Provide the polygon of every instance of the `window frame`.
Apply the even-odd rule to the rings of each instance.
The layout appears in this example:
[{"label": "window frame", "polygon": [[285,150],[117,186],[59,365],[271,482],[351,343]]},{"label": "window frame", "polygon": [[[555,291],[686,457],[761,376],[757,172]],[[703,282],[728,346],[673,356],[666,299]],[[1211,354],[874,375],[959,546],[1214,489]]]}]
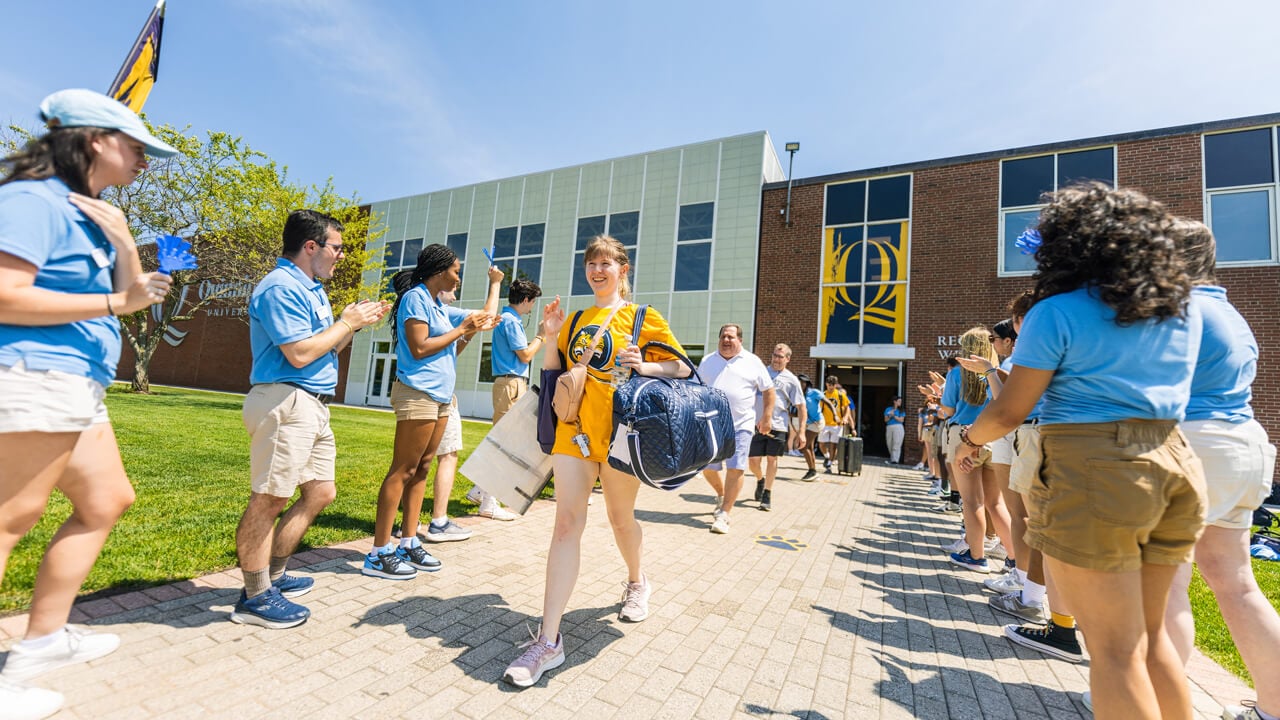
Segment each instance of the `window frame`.
[{"label": "window frame", "polygon": [[1106,144],[1004,158],[1000,159],[997,183],[998,191],[997,202],[997,278],[1034,276],[1035,270],[1006,270],[1006,215],[1014,213],[1044,210],[1047,205],[1042,203],[1004,207],[1003,189],[1003,182],[1006,162],[1016,161],[1049,156],[1053,156],[1052,185],[1050,192],[1058,191],[1059,155],[1106,149],[1110,149],[1112,153],[1112,173],[1111,186],[1115,188],[1118,184],[1118,144]]},{"label": "window frame", "polygon": [[[719,208],[717,200],[676,204],[676,221],[672,254],[673,261],[672,267],[671,290],[672,294],[681,293],[708,292],[713,284],[711,275],[714,257],[716,226]],[[679,261],[680,249],[684,247],[690,247],[697,245],[706,245],[708,253],[706,287],[691,289],[681,289],[677,287],[680,265]],[[711,208],[711,215],[708,237],[680,240],[681,214],[682,208],[709,204]]]},{"label": "window frame", "polygon": [[[1267,221],[1269,226],[1269,236],[1268,240],[1269,256],[1265,258],[1223,261],[1219,260],[1216,264],[1218,268],[1268,266],[1280,265],[1280,208],[1276,198],[1280,196],[1280,169],[1276,144],[1280,127],[1263,125],[1202,133],[1200,137],[1201,167],[1202,211],[1205,225],[1213,231],[1213,198],[1218,197],[1266,190],[1268,197]],[[1207,137],[1252,131],[1266,128],[1270,133],[1272,181],[1267,183],[1208,188]]]},{"label": "window frame", "polygon": [[582,274],[585,263],[585,249],[578,249],[577,244],[580,238],[579,232],[582,221],[599,218],[603,218],[604,224],[601,234],[617,238],[613,233],[612,225],[613,219],[617,216],[636,214],[636,225],[635,242],[629,245],[623,242],[624,247],[628,252],[631,262],[629,266],[628,281],[635,287],[635,260],[642,228],[642,214],[640,209],[626,211],[614,212],[577,217],[574,228],[574,247],[570,272],[570,280],[569,297],[587,297],[593,294],[588,284],[585,292],[579,293],[576,284],[581,277],[585,283],[585,278]]}]

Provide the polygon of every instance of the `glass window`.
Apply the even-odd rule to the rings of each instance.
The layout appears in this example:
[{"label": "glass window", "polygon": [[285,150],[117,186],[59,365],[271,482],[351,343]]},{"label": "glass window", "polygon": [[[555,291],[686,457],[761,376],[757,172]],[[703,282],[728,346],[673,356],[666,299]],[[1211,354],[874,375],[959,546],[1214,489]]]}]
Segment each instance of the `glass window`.
[{"label": "glass window", "polygon": [[609,218],[609,234],[618,240],[627,248],[636,247],[638,239],[639,211],[612,214]]},{"label": "glass window", "polygon": [[1217,261],[1221,262],[1266,260],[1271,258],[1272,238],[1272,189],[1212,194],[1210,198],[1210,220],[1217,245]]},{"label": "glass window", "polygon": [[424,240],[421,238],[405,240],[402,258],[402,266],[407,267],[411,267],[416,266],[418,256],[424,246]]},{"label": "glass window", "polygon": [[713,238],[714,203],[710,202],[680,206],[677,242],[692,240]]},{"label": "glass window", "polygon": [[1252,130],[1204,136],[1205,178],[1205,188],[1218,188],[1273,183],[1273,165],[1271,127]]},{"label": "glass window", "polygon": [[1007,160],[1002,163],[1001,178],[1001,207],[1014,207],[1040,204],[1042,193],[1054,191],[1054,155],[1047,155],[1036,157]]},{"label": "glass window", "polygon": [[580,252],[585,250],[590,240],[596,236],[605,234],[606,218],[603,214],[599,216],[595,216],[579,218],[577,227],[576,244],[575,249]]},{"label": "glass window", "polygon": [[906,222],[866,226],[865,259],[862,278],[866,282],[877,282],[905,280],[906,259],[905,246]]},{"label": "glass window", "polygon": [[385,266],[390,269],[394,269],[402,267],[401,258],[404,241],[391,241],[386,243],[385,250]]},{"label": "glass window", "polygon": [[827,185],[826,194],[825,224],[829,226],[865,222],[865,203],[866,185],[864,181]]},{"label": "glass window", "polygon": [[519,256],[542,255],[545,230],[545,224],[540,223],[520,227],[519,248]]},{"label": "glass window", "polygon": [[1034,255],[1025,255],[1014,245],[1017,239],[1026,229],[1038,227],[1040,209],[1033,210],[1005,212],[1003,216],[1003,266],[1006,272],[1033,272],[1036,268],[1036,263]]},{"label": "glass window", "polygon": [[478,376],[478,382],[483,383],[492,383],[495,379],[492,368],[492,342],[484,342],[481,347],[481,352]]},{"label": "glass window", "polygon": [[1097,149],[1058,154],[1057,187],[1061,188],[1080,181],[1095,180],[1114,186],[1115,169],[1113,148],[1101,148]]},{"label": "glass window", "polygon": [[867,221],[875,221],[905,218],[909,217],[910,207],[911,177],[907,175],[873,180],[869,183]]},{"label": "glass window", "polygon": [[692,291],[705,290],[709,289],[711,251],[712,243],[708,242],[676,244],[676,266],[674,284],[674,291]]},{"label": "glass window", "polygon": [[504,228],[496,229],[494,233],[493,252],[494,258],[509,258],[516,256],[516,251],[518,232],[519,228],[515,227]]}]

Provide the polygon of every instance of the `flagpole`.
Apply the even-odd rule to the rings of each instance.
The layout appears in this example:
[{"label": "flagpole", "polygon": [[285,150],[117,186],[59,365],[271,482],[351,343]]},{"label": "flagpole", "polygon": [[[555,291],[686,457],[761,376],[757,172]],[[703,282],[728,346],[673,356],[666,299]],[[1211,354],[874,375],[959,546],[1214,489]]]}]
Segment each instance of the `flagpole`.
[{"label": "flagpole", "polygon": [[[116,97],[132,71],[134,67],[134,52],[141,47],[145,38],[151,30],[154,19],[158,16],[162,23],[165,13],[165,0],[159,0],[148,17],[111,85],[107,93],[110,97]],[[160,47],[160,39],[157,35],[155,52],[158,58]],[[158,75],[158,62],[153,77],[153,81]]]}]

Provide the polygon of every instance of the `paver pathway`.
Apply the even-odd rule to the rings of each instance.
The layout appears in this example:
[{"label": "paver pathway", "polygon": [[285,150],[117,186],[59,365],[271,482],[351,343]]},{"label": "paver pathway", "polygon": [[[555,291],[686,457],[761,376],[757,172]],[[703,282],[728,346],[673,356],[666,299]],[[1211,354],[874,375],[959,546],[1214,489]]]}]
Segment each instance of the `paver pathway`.
[{"label": "paver pathway", "polygon": [[[710,535],[711,492],[701,478],[670,494],[642,487],[639,502],[648,574],[655,587],[648,621],[625,625],[616,616],[626,570],[613,544],[602,496],[596,495],[584,537],[581,576],[564,623],[568,661],[532,688],[518,691],[498,680],[540,612],[545,558],[554,515],[554,503],[540,502],[513,524],[463,517],[476,534],[469,541],[433,546],[445,569],[402,583],[364,577],[358,572],[368,539],[299,555],[297,569],[316,578],[318,588],[301,600],[313,610],[312,620],[297,629],[276,631],[233,624],[226,619],[241,587],[235,571],[77,605],[74,619],[123,635],[118,652],[86,666],[55,671],[36,682],[65,693],[69,705],[57,718],[431,718],[710,718],[1088,718],[1080,700],[1089,667],[1053,660],[1011,644],[1000,633],[1006,619],[990,610],[980,576],[951,567],[939,547],[958,534],[958,518],[934,513],[920,472],[869,464],[860,477],[821,476],[818,482],[800,483],[801,461],[784,457],[771,512],[761,512],[748,500],[733,511],[731,535]],[[1218,718],[1221,703],[1254,696],[1247,686],[1198,653],[1190,674],[1199,717]],[[0,619],[0,643],[6,646],[26,623],[21,616]]]}]

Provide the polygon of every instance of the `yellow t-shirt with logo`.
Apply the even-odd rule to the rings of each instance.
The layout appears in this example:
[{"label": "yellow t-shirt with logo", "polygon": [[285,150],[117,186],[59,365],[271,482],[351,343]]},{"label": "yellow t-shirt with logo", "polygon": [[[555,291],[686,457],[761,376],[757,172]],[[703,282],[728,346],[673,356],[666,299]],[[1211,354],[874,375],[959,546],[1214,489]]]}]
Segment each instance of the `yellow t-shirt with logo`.
[{"label": "yellow t-shirt with logo", "polygon": [[[618,311],[601,340],[595,355],[588,365],[588,380],[585,387],[585,396],[579,412],[579,420],[584,433],[588,436],[590,456],[585,459],[595,462],[606,462],[613,431],[613,397],[612,374],[617,354],[630,345],[638,304],[629,304]],[[557,346],[568,367],[577,362],[587,350],[600,324],[608,318],[611,308],[593,307],[583,310],[574,327],[575,312],[569,312],[557,338]],[[662,315],[654,307],[648,307],[638,343],[642,348],[647,342],[658,341],[684,352]],[[582,458],[581,452],[572,439],[578,432],[576,424],[558,422],[553,453]],[[657,348],[650,348],[645,355],[645,361],[653,362],[677,359],[670,352]],[[573,337],[569,336],[573,325]]]},{"label": "yellow t-shirt with logo", "polygon": [[848,397],[844,390],[836,388],[823,394],[825,399],[820,404],[824,426],[838,426],[843,420],[845,412],[849,405]]}]

